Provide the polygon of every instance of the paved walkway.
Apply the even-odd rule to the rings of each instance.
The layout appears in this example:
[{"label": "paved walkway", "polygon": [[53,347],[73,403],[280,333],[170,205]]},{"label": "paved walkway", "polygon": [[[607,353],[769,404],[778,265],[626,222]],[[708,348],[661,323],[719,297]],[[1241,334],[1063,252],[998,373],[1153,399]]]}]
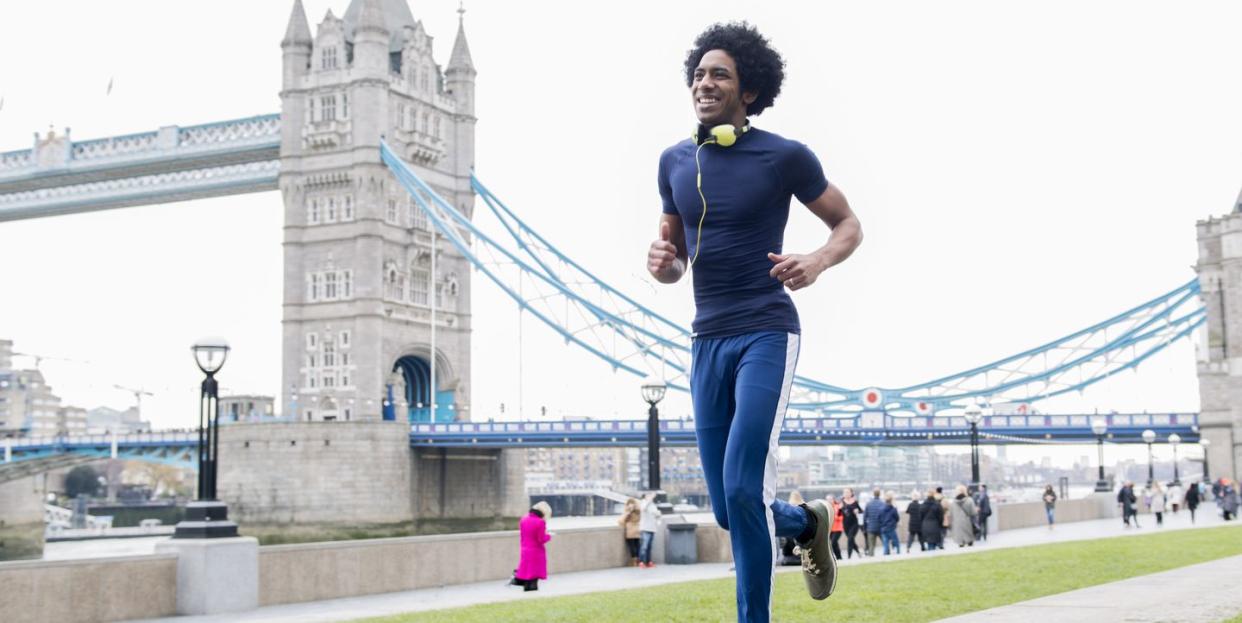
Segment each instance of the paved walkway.
[{"label": "paved walkway", "polygon": [[942,623],[976,623],[1002,621],[1054,621],[1058,623],[1096,623],[1102,621],[1113,621],[1131,623],[1217,623],[1242,613],[1242,601],[1237,592],[1242,583],[1242,555],[1077,590],[942,620]]},{"label": "paved walkway", "polygon": [[[641,588],[671,583],[732,576],[731,564],[663,565],[653,569],[617,568],[577,573],[553,574],[550,580],[541,582],[539,592],[528,593],[496,581],[306,603],[264,607],[250,612],[215,616],[182,617],[148,620],[163,623],[278,623],[347,621],[360,618],[524,599],[538,599],[611,590]],[[842,565],[872,564],[930,556],[961,555],[997,549],[1060,542],[1131,536],[1223,525],[1221,518],[1208,512],[1199,512],[1197,524],[1191,526],[1188,513],[1168,514],[1163,528],[1155,528],[1153,518],[1142,516],[1144,528],[1123,530],[1120,519],[1113,519],[1059,524],[1052,531],[1045,527],[1005,531],[994,534],[988,542],[967,548],[959,548],[950,543],[944,551],[904,553],[898,556],[845,560]],[[1200,579],[1199,591],[1206,585],[1235,586],[1239,585],[1220,583],[1210,576]],[[1187,603],[1179,594],[1165,592],[1164,598],[1168,604]],[[785,567],[779,572],[799,572],[798,567]],[[1097,609],[1093,621],[1101,620]]]}]

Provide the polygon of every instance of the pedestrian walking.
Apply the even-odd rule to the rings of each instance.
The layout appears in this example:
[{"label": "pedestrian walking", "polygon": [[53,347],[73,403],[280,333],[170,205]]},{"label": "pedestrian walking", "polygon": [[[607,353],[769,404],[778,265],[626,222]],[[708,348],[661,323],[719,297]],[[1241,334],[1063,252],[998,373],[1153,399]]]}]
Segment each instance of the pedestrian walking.
[{"label": "pedestrian walking", "polygon": [[1051,484],[1046,484],[1042,499],[1045,505],[1048,526],[1051,530],[1054,526],[1055,512],[1057,497]]},{"label": "pedestrian walking", "polygon": [[882,531],[882,520],[881,516],[884,510],[884,503],[881,490],[877,488],[873,490],[872,498],[866,505],[863,516],[863,525],[865,532],[865,556],[870,557],[875,555],[877,544],[880,540]]},{"label": "pedestrian walking", "polygon": [[1122,508],[1123,523],[1126,528],[1129,528],[1131,519],[1133,519],[1135,528],[1139,527],[1136,506],[1137,502],[1137,498],[1133,490],[1134,483],[1131,481],[1126,481],[1118,493],[1117,500]]},{"label": "pedestrian walking", "polygon": [[986,541],[988,533],[988,519],[992,513],[989,494],[986,485],[981,484],[975,496],[975,501],[978,513],[976,523],[978,527],[978,535],[980,540]]},{"label": "pedestrian walking", "polygon": [[832,515],[833,519],[829,534],[832,553],[839,560],[841,553],[839,542],[843,531],[843,520],[842,505],[840,501],[836,500],[834,496],[828,495],[826,501]]},{"label": "pedestrian walking", "polygon": [[1161,527],[1163,523],[1163,515],[1165,511],[1166,501],[1166,493],[1161,485],[1158,481],[1152,483],[1152,488],[1149,493],[1149,507],[1157,522],[1157,527]]},{"label": "pedestrian walking", "polygon": [[943,493],[943,489],[940,485],[935,488],[935,499],[941,504],[941,536],[939,541],[943,550],[943,544],[948,537],[948,534],[951,518],[948,505],[949,503]]},{"label": "pedestrian walking", "polygon": [[632,497],[627,499],[622,514],[617,523],[622,526],[627,549],[629,553],[631,566],[638,566],[639,543],[641,534],[640,527],[641,512],[638,500]]},{"label": "pedestrian walking", "polygon": [[1222,478],[1220,484],[1220,493],[1218,500],[1225,521],[1229,521],[1235,518],[1238,512],[1239,502],[1237,487],[1236,483],[1227,478]]},{"label": "pedestrian walking", "polygon": [[862,557],[862,553],[857,544],[855,538],[859,530],[859,517],[862,513],[862,509],[851,488],[846,488],[843,493],[842,503],[843,525],[847,548],[847,558],[851,558],[856,551]]},{"label": "pedestrian walking", "polygon": [[551,507],[544,501],[540,501],[533,506],[528,513],[519,523],[520,553],[519,565],[514,574],[512,584],[524,587],[524,591],[538,591],[538,580],[547,580],[547,563],[545,545],[551,538],[546,529],[546,520],[551,517]]},{"label": "pedestrian walking", "polygon": [[884,507],[881,513],[881,536],[883,543],[883,554],[888,557],[891,548],[892,554],[900,554],[900,541],[897,530],[900,519],[900,514],[894,504],[895,492],[889,491],[884,494]]},{"label": "pedestrian walking", "polygon": [[655,566],[652,560],[651,552],[655,534],[660,520],[661,513],[655,501],[656,493],[648,492],[640,506],[640,533],[639,568],[651,568]]},{"label": "pedestrian walking", "polygon": [[1184,502],[1185,506],[1189,512],[1191,518],[1192,524],[1195,522],[1195,512],[1201,500],[1201,490],[1197,483],[1192,483],[1186,490],[1184,498]]},{"label": "pedestrian walking", "polygon": [[1175,481],[1169,485],[1167,492],[1168,504],[1171,508],[1172,514],[1177,514],[1184,498],[1185,493],[1180,483]]},{"label": "pedestrian walking", "polygon": [[959,547],[973,546],[974,538],[974,521],[977,511],[975,504],[968,494],[965,485],[957,485],[956,494],[950,505],[950,512],[952,516],[950,523],[952,537]]},{"label": "pedestrian walking", "polygon": [[920,552],[926,549],[922,536],[922,506],[920,502],[920,496],[915,493],[907,507],[905,513],[909,516],[907,527],[908,531],[907,552],[913,552],[913,543],[917,538],[920,548]]},{"label": "pedestrian walking", "polygon": [[937,492],[933,490],[929,490],[926,497],[921,506],[921,528],[922,538],[927,550],[941,549],[943,542],[943,520],[944,510],[940,500],[936,498]]}]

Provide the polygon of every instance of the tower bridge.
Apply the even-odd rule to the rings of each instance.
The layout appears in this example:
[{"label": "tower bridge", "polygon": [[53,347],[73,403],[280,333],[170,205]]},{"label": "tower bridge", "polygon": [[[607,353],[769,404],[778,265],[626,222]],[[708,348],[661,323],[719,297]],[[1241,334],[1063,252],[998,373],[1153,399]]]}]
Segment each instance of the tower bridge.
[{"label": "tower bridge", "polygon": [[[462,15],[446,64],[432,56],[432,37],[403,0],[352,0],[340,18],[330,11],[312,32],[300,0],[295,0],[282,40],[281,112],[215,123],[162,127],[128,135],[74,142],[68,129],[36,136],[31,148],[0,153],[0,222],[279,189],[284,217],[281,407],[290,421],[278,425],[230,426],[222,442],[222,494],[235,498],[238,518],[308,517],[319,498],[289,494],[289,489],[372,491],[373,496],[391,496],[392,489],[367,489],[368,481],[402,457],[412,457],[403,473],[414,502],[387,506],[381,516],[337,515],[342,520],[395,520],[426,513],[452,513],[442,491],[454,468],[478,490],[511,491],[521,462],[507,455],[533,445],[628,445],[645,435],[645,426],[631,422],[489,423],[470,421],[472,278],[478,273],[571,345],[597,356],[601,373],[658,374],[674,389],[684,389],[690,349],[690,332],[614,287],[538,233],[474,175],[476,77]],[[1083,389],[1138,366],[1173,342],[1196,334],[1204,337],[1200,352],[1201,414],[1119,415],[1113,441],[1128,444],[1143,427],[1212,440],[1211,465],[1233,475],[1242,457],[1242,337],[1242,250],[1242,214],[1199,223],[1200,258],[1197,277],[1101,322],[1019,353],[906,387],[844,387],[804,375],[797,378],[782,439],[788,443],[944,443],[962,436],[961,411],[970,404],[1026,406]],[[167,437],[156,440],[65,440],[12,448],[10,458],[35,459],[59,452],[178,461],[192,440]],[[986,417],[983,443],[1091,441],[1086,415]],[[308,469],[289,461],[315,461],[328,448],[354,448],[348,470]],[[669,421],[661,429],[670,444],[689,444],[693,432],[685,422]],[[435,472],[440,481],[439,501],[420,506],[420,492]],[[501,226],[488,232],[475,219],[476,197]],[[359,497],[350,507],[385,506]]]}]

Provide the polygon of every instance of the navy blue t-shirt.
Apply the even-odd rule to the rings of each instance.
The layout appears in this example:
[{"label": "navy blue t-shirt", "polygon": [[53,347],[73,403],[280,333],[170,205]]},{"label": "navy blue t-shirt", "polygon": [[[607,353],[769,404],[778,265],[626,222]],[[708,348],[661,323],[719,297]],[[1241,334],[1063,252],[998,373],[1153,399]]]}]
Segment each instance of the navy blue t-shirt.
[{"label": "navy blue t-shirt", "polygon": [[703,194],[707,202],[707,213],[702,225],[701,248],[695,249],[702,206],[696,185],[695,144],[687,139],[663,151],[659,165],[659,184],[664,213],[680,215],[685,233],[688,257],[697,257],[691,269],[697,314],[692,325],[695,337],[721,337],[761,331],[800,332],[798,314],[782,283],[768,274],[774,265],[767,257],[768,252],[780,254],[792,196],[805,204],[817,199],[829,186],[818,159],[805,145],[753,127],[728,148],[708,143],[700,152]]}]

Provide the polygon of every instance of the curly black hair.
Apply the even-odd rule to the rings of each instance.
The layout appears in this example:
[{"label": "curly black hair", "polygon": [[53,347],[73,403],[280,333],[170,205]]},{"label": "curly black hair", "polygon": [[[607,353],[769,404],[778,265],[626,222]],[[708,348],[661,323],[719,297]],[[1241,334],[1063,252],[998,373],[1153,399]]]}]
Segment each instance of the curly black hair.
[{"label": "curly black hair", "polygon": [[695,71],[704,55],[709,51],[719,49],[729,54],[736,63],[740,85],[743,92],[757,92],[757,99],[747,106],[747,115],[758,115],[773,104],[780,91],[784,76],[784,61],[780,54],[769,45],[769,41],[752,25],[744,22],[716,23],[709,27],[694,40],[694,48],[688,51],[684,64],[686,86],[692,85]]}]

